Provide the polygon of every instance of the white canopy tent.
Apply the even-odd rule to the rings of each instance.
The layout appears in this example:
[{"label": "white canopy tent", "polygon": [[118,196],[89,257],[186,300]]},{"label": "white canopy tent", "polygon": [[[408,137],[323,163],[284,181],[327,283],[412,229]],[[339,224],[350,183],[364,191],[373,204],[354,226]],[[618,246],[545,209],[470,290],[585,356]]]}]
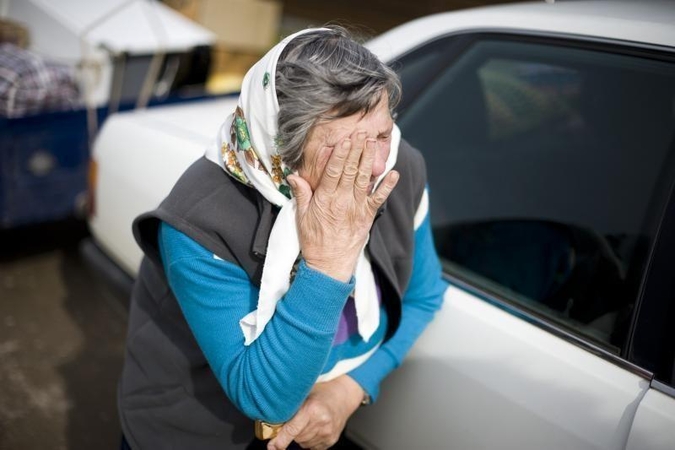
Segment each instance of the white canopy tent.
[{"label": "white canopy tent", "polygon": [[[115,56],[122,54],[133,56],[156,56],[148,68],[148,79],[156,75],[164,54],[186,52],[197,46],[212,45],[215,41],[215,35],[203,27],[182,16],[165,5],[153,0],[0,0],[0,14],[23,24],[28,28],[30,36],[30,49],[46,57],[72,66],[77,72],[87,105],[91,107],[100,106],[108,102],[111,94]],[[143,106],[147,100],[148,92],[140,92],[139,106]]]}]

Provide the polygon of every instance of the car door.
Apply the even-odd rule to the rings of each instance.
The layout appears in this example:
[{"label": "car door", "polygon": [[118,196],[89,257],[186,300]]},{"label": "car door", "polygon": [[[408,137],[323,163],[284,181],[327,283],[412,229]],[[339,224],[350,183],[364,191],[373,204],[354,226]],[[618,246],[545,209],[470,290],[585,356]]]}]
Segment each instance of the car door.
[{"label": "car door", "polygon": [[640,402],[655,395],[649,387],[654,373],[630,354],[639,306],[646,299],[644,290],[650,260],[672,183],[675,90],[675,66],[667,53],[594,40],[590,42],[567,37],[480,33],[448,36],[418,48],[392,64],[400,72],[405,91],[398,122],[404,137],[423,153],[427,162],[431,217],[437,249],[450,285],[442,308],[403,366],[385,381],[379,402],[358,412],[350,424],[350,435],[367,448],[550,449],[625,449]]}]

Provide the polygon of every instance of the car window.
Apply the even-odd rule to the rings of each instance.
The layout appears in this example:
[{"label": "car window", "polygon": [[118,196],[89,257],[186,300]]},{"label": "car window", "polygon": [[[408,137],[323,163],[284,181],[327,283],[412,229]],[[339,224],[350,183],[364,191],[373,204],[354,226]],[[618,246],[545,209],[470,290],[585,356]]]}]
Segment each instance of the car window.
[{"label": "car window", "polygon": [[398,122],[405,138],[422,151],[427,162],[431,197],[431,218],[438,250],[446,270],[480,288],[519,305],[613,351],[620,353],[669,183],[664,167],[672,164],[675,129],[675,64],[658,60],[550,43],[489,39],[476,41],[444,68],[404,110]]},{"label": "car window", "polygon": [[471,41],[470,37],[458,36],[449,39],[440,39],[428,44],[405,55],[391,65],[399,76],[404,87],[402,94],[402,98],[397,108],[399,112],[404,111],[427,86],[446,68],[448,60],[454,59]]}]

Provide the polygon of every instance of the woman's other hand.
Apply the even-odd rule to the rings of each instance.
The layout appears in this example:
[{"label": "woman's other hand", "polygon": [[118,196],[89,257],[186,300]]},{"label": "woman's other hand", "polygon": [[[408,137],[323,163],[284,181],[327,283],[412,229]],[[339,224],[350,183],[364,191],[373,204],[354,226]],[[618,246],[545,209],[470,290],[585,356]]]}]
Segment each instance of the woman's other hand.
[{"label": "woman's other hand", "polygon": [[332,380],[316,384],[296,415],[282,427],[277,436],[268,443],[268,450],[279,450],[286,449],[293,440],[303,448],[316,449],[328,449],[337,442],[345,426],[348,419],[360,405],[363,399],[364,393],[361,387],[349,375],[342,375]]},{"label": "woman's other hand", "polygon": [[329,156],[330,149],[324,148],[319,150],[329,158],[314,192],[308,181],[297,175],[288,176],[288,180],[292,187],[297,203],[297,215],[300,244],[303,257],[309,266],[341,281],[349,281],[352,275],[359,255],[365,243],[378,209],[383,205],[397,183],[399,176],[394,170],[389,173],[375,191],[371,193],[373,179],[373,166],[376,155],[377,142],[373,139],[367,139],[367,131],[357,131],[337,144]]}]

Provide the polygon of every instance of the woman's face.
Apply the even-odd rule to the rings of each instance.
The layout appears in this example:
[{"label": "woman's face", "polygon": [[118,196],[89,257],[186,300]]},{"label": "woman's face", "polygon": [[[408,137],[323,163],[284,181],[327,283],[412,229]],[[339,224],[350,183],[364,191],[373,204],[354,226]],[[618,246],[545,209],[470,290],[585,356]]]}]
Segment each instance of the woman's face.
[{"label": "woman's face", "polygon": [[377,106],[364,116],[359,112],[353,115],[330,121],[319,123],[310,131],[308,139],[304,149],[304,159],[303,164],[299,171],[299,175],[307,181],[314,191],[317,187],[329,158],[336,145],[356,132],[365,132],[367,139],[376,141],[376,154],[371,177],[371,191],[376,180],[385,171],[385,164],[390,152],[391,135],[394,123],[391,117],[389,108],[387,92],[383,93]]}]

